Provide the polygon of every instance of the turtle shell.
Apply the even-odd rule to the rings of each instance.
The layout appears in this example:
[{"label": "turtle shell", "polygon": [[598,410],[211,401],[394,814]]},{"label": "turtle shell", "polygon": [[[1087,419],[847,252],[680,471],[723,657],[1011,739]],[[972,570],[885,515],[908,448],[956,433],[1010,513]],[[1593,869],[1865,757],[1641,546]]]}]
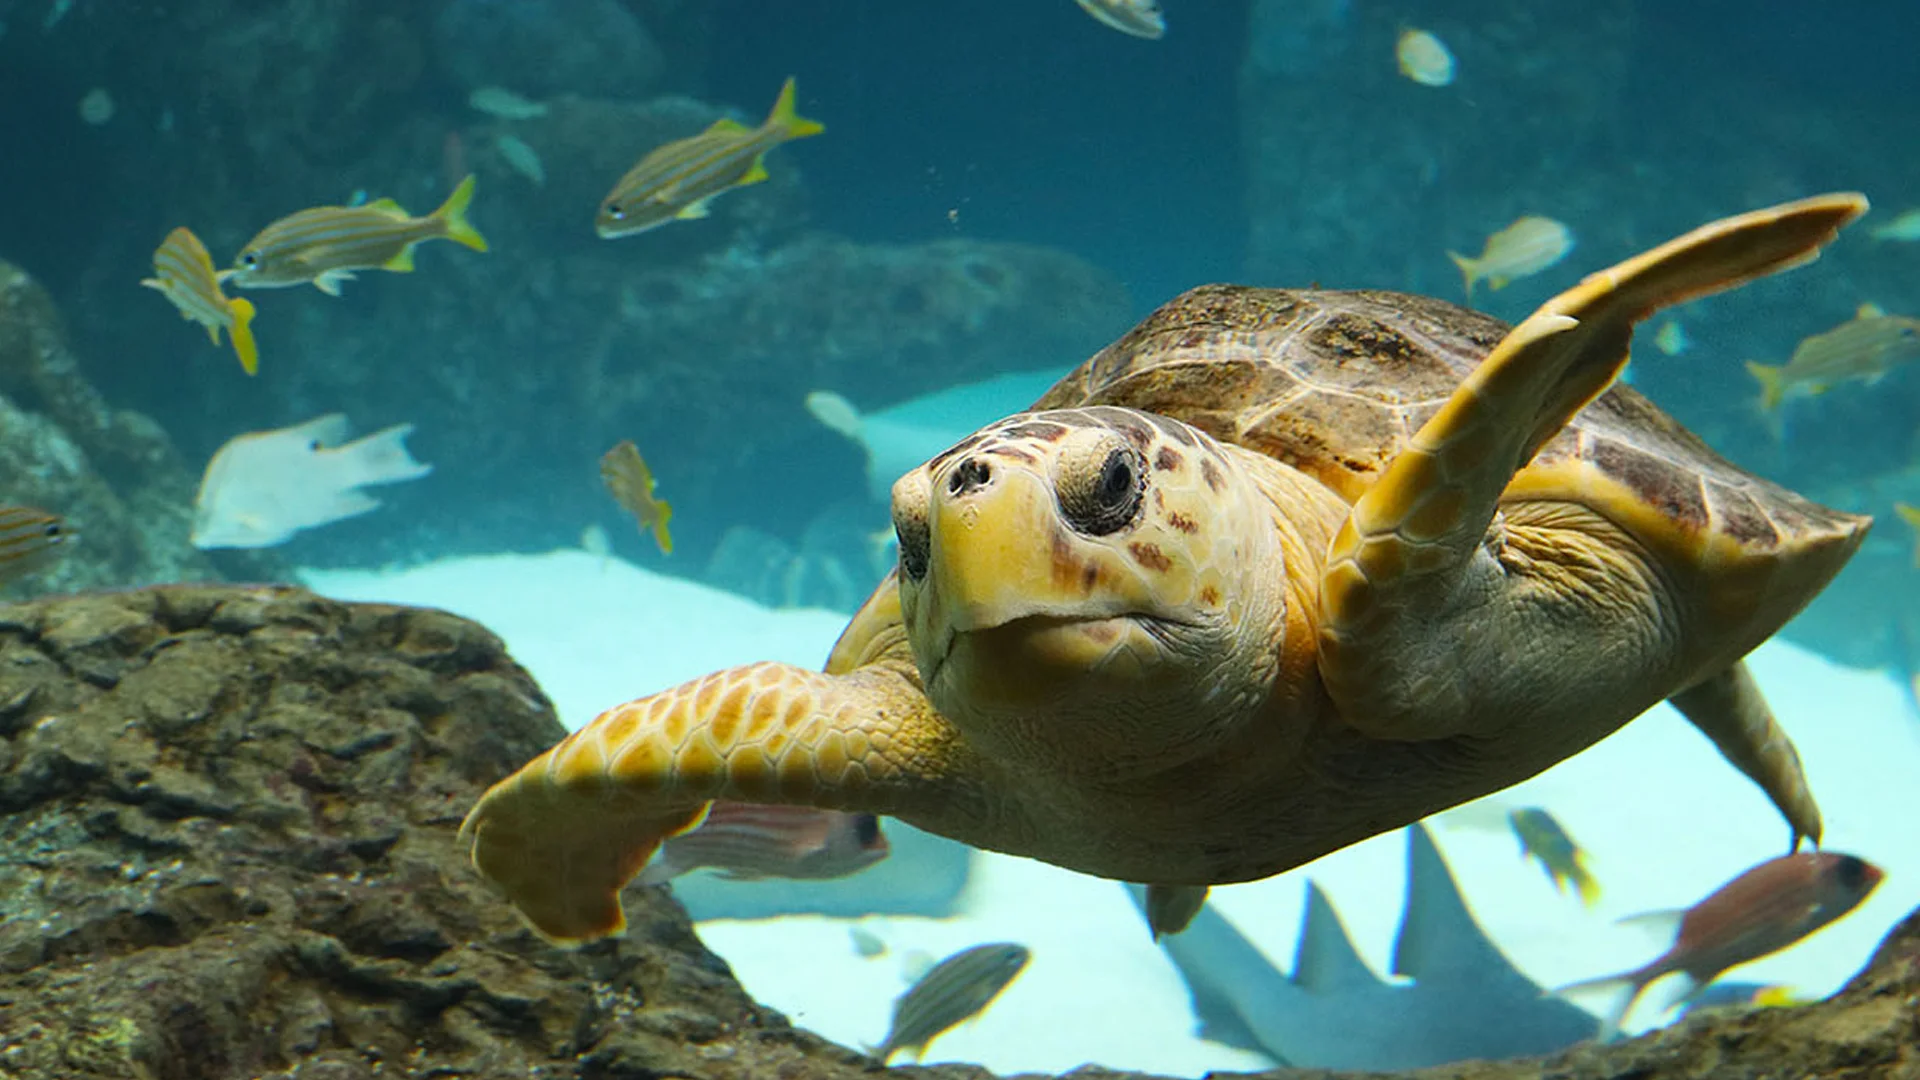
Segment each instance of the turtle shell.
[{"label": "turtle shell", "polygon": [[[1305,291],[1214,285],[1193,289],[1173,299],[1056,384],[1032,407],[1042,409],[1112,404],[1167,415],[1313,476],[1352,503],[1510,328],[1502,321],[1436,298],[1385,291]],[[1643,535],[1698,559],[1719,539],[1754,557],[1858,535],[1863,519],[1824,507],[1734,466],[1638,392],[1618,383],[1588,405],[1516,475],[1508,497],[1633,504],[1601,507]],[[1611,484],[1594,484],[1595,471]]]}]

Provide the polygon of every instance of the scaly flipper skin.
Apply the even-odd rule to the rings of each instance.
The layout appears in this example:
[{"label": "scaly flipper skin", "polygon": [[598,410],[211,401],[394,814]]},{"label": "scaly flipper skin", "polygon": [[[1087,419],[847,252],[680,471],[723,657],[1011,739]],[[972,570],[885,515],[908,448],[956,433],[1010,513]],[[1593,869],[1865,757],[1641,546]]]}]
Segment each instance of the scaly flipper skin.
[{"label": "scaly flipper skin", "polygon": [[617,933],[626,926],[618,894],[663,840],[693,825],[713,798],[802,804],[892,813],[908,791],[922,798],[950,788],[955,809],[964,813],[966,793],[948,780],[951,767],[963,762],[949,728],[928,706],[911,668],[883,662],[838,676],[767,662],[728,669],[607,711],[489,790],[461,826],[477,869],[500,886],[535,929],[551,940],[567,944]]},{"label": "scaly flipper skin", "polygon": [[1782,811],[1791,826],[1790,851],[1804,836],[1817,846],[1822,836],[1822,820],[1802,770],[1798,753],[1779,726],[1745,663],[1740,662],[1690,688],[1673,695],[1670,702],[1715,744],[1726,759],[1753,780]]},{"label": "scaly flipper skin", "polygon": [[[1657,589],[1656,573],[1642,568],[1601,518],[1561,529],[1600,537],[1588,551],[1520,550],[1512,561],[1563,560],[1559,580],[1543,588],[1540,578],[1513,573],[1501,545],[1509,538],[1496,519],[1502,494],[1519,469],[1583,407],[1608,388],[1625,366],[1633,324],[1659,309],[1811,260],[1842,226],[1866,210],[1864,198],[1849,194],[1812,198],[1715,222],[1585,279],[1515,327],[1423,425],[1375,483],[1360,496],[1330,550],[1320,596],[1320,671],[1348,724],[1375,738],[1424,740],[1489,730],[1523,718],[1502,708],[1503,691],[1554,680],[1570,654],[1604,643],[1604,635],[1632,625],[1624,616],[1640,592]],[[1666,642],[1620,641],[1622,650],[1651,656]],[[1525,693],[1506,693],[1518,713]]]}]

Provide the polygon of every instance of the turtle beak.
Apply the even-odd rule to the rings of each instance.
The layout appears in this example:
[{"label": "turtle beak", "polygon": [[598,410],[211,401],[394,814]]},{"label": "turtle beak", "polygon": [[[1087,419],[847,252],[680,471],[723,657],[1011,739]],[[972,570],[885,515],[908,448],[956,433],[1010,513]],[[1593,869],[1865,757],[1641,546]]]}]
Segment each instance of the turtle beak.
[{"label": "turtle beak", "polygon": [[1059,604],[1063,576],[1078,580],[1078,568],[1063,564],[1065,545],[1051,541],[1059,527],[1052,488],[1045,477],[999,456],[978,453],[949,463],[933,480],[928,519],[930,538],[927,597],[935,606],[935,621],[959,633],[993,628]]}]

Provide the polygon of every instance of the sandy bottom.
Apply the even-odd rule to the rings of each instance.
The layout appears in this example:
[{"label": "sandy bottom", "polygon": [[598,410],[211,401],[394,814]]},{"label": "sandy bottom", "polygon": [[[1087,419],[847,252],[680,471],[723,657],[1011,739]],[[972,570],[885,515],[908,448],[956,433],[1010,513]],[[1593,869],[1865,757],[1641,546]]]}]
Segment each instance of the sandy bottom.
[{"label": "sandy bottom", "polygon": [[[881,956],[863,960],[851,947],[849,921],[810,917],[702,923],[700,932],[756,997],[827,1037],[854,1046],[881,1040],[916,953],[934,958],[986,941],[1020,941],[1033,949],[1033,963],[985,1015],[934,1042],[928,1060],[965,1060],[1000,1071],[1062,1071],[1084,1063],[1196,1076],[1210,1069],[1259,1069],[1266,1059],[1196,1039],[1185,989],[1118,885],[1025,860],[994,855],[981,858],[961,916],[945,919],[872,918],[859,922],[890,946]],[[1784,852],[1787,829],[1763,797],[1676,714],[1664,705],[1586,753],[1492,799],[1499,807],[1442,815],[1437,837],[1477,917],[1508,956],[1535,980],[1553,986],[1634,966],[1658,953],[1666,942],[1614,922],[1625,915],[1689,905],[1754,863]],[[326,596],[436,606],[475,619],[496,632],[546,689],[568,727],[578,727],[602,709],[722,666],[764,658],[818,666],[845,621],[830,611],[769,611],[743,599],[582,551],[453,559],[394,573],[312,572],[306,582]],[[1755,673],[1800,750],[1826,818],[1828,848],[1862,855],[1887,869],[1887,879],[1864,907],[1801,945],[1737,971],[1734,977],[1789,984],[1806,997],[1830,994],[1864,963],[1885,931],[1920,903],[1920,847],[1912,839],[1920,813],[1920,731],[1893,681],[1882,674],[1837,667],[1790,645],[1773,643],[1756,653]],[[1353,846],[1285,876],[1213,891],[1217,906],[1284,969],[1290,965],[1307,876],[1325,887],[1366,960],[1385,971],[1404,890],[1404,838],[1396,833]],[[1479,824],[1510,804],[1547,806],[1589,851],[1603,896],[1591,911],[1557,893],[1502,828]]]}]

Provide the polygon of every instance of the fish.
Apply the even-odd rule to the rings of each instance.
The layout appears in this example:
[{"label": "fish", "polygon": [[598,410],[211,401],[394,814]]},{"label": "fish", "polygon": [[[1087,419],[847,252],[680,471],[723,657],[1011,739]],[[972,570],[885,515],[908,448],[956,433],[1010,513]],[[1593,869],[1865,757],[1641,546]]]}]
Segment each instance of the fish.
[{"label": "fish", "polygon": [[1786,984],[1733,981],[1715,981],[1701,988],[1691,1000],[1681,1005],[1679,1015],[1684,1017],[1703,1010],[1734,1007],[1771,1008],[1809,1004],[1809,1000],[1798,995]]},{"label": "fish", "polygon": [[876,932],[854,925],[848,929],[850,943],[856,955],[864,959],[872,959],[885,955],[888,950],[887,944]]},{"label": "fish", "polygon": [[933,1040],[955,1026],[982,1012],[1026,968],[1031,956],[1029,948],[1015,943],[994,943],[975,946],[952,955],[932,967],[896,1001],[889,1032],[883,1042],[869,1053],[884,1064],[904,1049],[918,1061]]},{"label": "fish", "polygon": [[506,88],[495,86],[486,86],[473,89],[467,98],[469,106],[475,110],[501,119],[520,120],[540,118],[548,114],[549,107]]},{"label": "fish", "polygon": [[488,243],[466,218],[474,187],[474,177],[469,173],[440,207],[426,217],[411,217],[394,199],[384,198],[359,206],[323,206],[300,211],[269,224],[248,242],[236,257],[230,280],[242,288],[287,287],[310,283],[330,296],[339,296],[341,283],[354,279],[355,271],[375,269],[410,273],[414,268],[413,248],[426,240],[447,239],[479,252],[488,251]]},{"label": "fish", "polygon": [[1559,221],[1544,216],[1528,215],[1519,218],[1487,239],[1482,254],[1475,259],[1449,250],[1446,255],[1463,271],[1467,301],[1471,303],[1475,284],[1484,279],[1497,292],[1513,280],[1540,272],[1559,262],[1573,249],[1575,242],[1570,229]]},{"label": "fish", "polygon": [[34,507],[9,505],[0,507],[0,583],[10,583],[45,568],[55,563],[76,534],[61,516]]},{"label": "fish", "polygon": [[782,143],[824,133],[824,124],[798,116],[795,110],[795,81],[789,76],[763,125],[752,129],[727,117],[716,121],[702,133],[663,145],[647,153],[618,181],[600,205],[595,222],[596,233],[607,240],[632,235],[675,221],[708,217],[710,200],[727,191],[766,180],[765,154]]},{"label": "fish", "polygon": [[1603,1042],[1617,1034],[1628,1012],[1650,984],[1669,975],[1679,975],[1684,987],[1676,1003],[1686,1003],[1724,971],[1787,948],[1853,910],[1873,891],[1884,877],[1883,870],[1857,856],[1825,850],[1780,856],[1758,864],[1740,874],[1688,909],[1639,915],[1628,921],[1650,924],[1678,923],[1672,946],[1648,963],[1621,973],[1575,983],[1554,991],[1559,996],[1602,988],[1626,990],[1602,1022],[1598,1038]]},{"label": "fish", "polygon": [[699,868],[710,868],[731,879],[779,878],[817,880],[845,877],[869,867],[889,855],[889,846],[875,815],[792,805],[766,805],[716,800],[694,827],[667,839],[638,879],[645,884],[660,884]]},{"label": "fish", "polygon": [[214,346],[219,346],[222,328],[229,330],[233,347],[244,371],[249,375],[257,374],[258,348],[250,326],[256,310],[246,298],[229,298],[222,292],[222,283],[232,271],[216,271],[207,248],[189,228],[179,227],[172,230],[153,254],[154,277],[142,279],[140,284],[161,292],[181,313],[184,318],[204,325]]},{"label": "fish", "polygon": [[1587,855],[1548,811],[1538,807],[1521,807],[1509,811],[1509,824],[1520,842],[1522,858],[1530,856],[1538,860],[1556,888],[1563,892],[1570,882],[1585,906],[1591,907],[1598,899],[1600,887],[1586,865]]},{"label": "fish", "polygon": [[1791,398],[1820,395],[1837,382],[1859,380],[1871,386],[1901,364],[1920,358],[1920,319],[1889,314],[1872,303],[1860,305],[1852,319],[1829,330],[1804,338],[1784,365],[1767,365],[1748,360],[1745,367],[1760,385],[1759,408],[1770,413]]},{"label": "fish", "polygon": [[495,148],[509,166],[536,186],[544,186],[546,176],[543,164],[537,152],[528,144],[514,135],[502,133],[494,138]]},{"label": "fish", "polygon": [[[1359,954],[1326,893],[1310,880],[1291,975],[1281,971],[1212,904],[1203,905],[1185,931],[1159,939],[1190,992],[1200,1037],[1261,1054],[1296,1068],[1381,1071],[1428,1067],[1472,1059],[1493,1060],[1547,1054],[1581,1042],[1593,1034],[1594,1017],[1569,1002],[1549,996],[1506,958],[1476,923],[1427,827],[1417,824],[1407,829],[1407,887],[1391,965],[1398,982],[1379,977]],[[1146,914],[1146,889],[1129,885],[1134,902]]]},{"label": "fish", "polygon": [[653,496],[656,483],[633,441],[624,440],[602,455],[599,470],[604,483],[619,504],[634,516],[639,527],[643,532],[650,529],[663,555],[672,553],[672,542],[668,527],[672,512],[671,504]]},{"label": "fish", "polygon": [[1875,241],[1896,241],[1907,242],[1920,241],[1920,207],[1915,207],[1904,211],[1889,221],[1870,230],[1869,234]]},{"label": "fish", "polygon": [[246,433],[230,439],[212,456],[196,496],[190,541],[197,549],[270,547],[284,542],[298,532],[369,512],[381,504],[360,488],[411,480],[427,475],[432,467],[412,459],[403,443],[414,425],[399,424],[343,445],[351,426],[343,414],[333,413],[287,428]]},{"label": "fish", "polygon": [[1456,61],[1447,46],[1435,35],[1425,30],[1406,28],[1401,31],[1396,42],[1395,54],[1399,70],[1406,78],[1424,86],[1443,87],[1451,84],[1455,77]]},{"label": "fish", "polygon": [[1166,28],[1163,14],[1157,0],[1076,0],[1079,6],[1095,20],[1113,29],[1132,36],[1157,41],[1164,36]]},{"label": "fish", "polygon": [[1670,319],[1661,325],[1654,338],[1654,345],[1666,356],[1676,356],[1686,351],[1690,346],[1691,342],[1683,326],[1678,320]]},{"label": "fish", "polygon": [[1916,569],[1920,569],[1920,507],[1900,502],[1896,502],[1893,507],[1897,515],[1915,532],[1916,542],[1913,554],[1913,564]]}]

